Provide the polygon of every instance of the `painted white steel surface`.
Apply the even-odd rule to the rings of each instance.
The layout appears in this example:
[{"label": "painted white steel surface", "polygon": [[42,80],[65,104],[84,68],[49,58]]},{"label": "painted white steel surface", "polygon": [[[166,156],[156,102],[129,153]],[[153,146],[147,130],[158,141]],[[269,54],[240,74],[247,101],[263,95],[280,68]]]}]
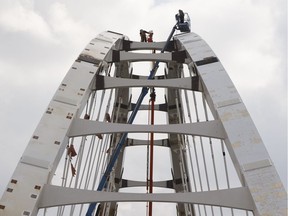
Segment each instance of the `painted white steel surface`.
[{"label": "painted white steel surface", "polygon": [[270,158],[259,134],[250,116],[237,91],[222,65],[218,60],[212,63],[201,64],[197,65],[197,61],[203,61],[216,56],[211,49],[199,36],[194,33],[190,33],[177,36],[176,37],[183,49],[186,50],[191,59],[196,65],[197,70],[203,85],[204,93],[211,109],[215,119],[219,119],[222,123],[227,136],[225,142],[233,161],[243,185],[248,187],[255,204],[255,210],[254,214],[263,216],[270,215],[286,215],[287,194],[274,166],[271,162]]},{"label": "painted white steel surface", "polygon": [[[197,35],[193,33],[182,34],[175,37],[178,47],[187,51],[188,57],[186,61],[190,70],[195,63],[202,85],[205,98],[209,105],[215,120],[211,121],[187,124],[153,125],[155,126],[139,125],[115,124],[79,119],[82,110],[91,91],[95,86],[93,80],[98,69],[107,64],[103,60],[107,60],[106,55],[112,48],[117,50],[115,46],[121,45],[123,35],[106,31],[92,40],[81,54],[81,60],[85,59],[89,62],[76,60],[59,87],[35,131],[14,173],[0,202],[0,216],[19,215],[36,215],[39,207],[54,206],[58,204],[87,203],[95,201],[151,201],[185,203],[185,202],[232,207],[243,209],[253,210],[256,216],[273,215],[286,215],[286,204],[287,196],[285,190],[256,129],[235,87],[216,56],[207,44]],[[129,132],[152,132],[150,131],[198,135],[224,139],[239,176],[243,184],[243,188],[203,192],[199,193],[153,194],[128,194],[96,192],[55,187],[49,184],[70,137],[100,133]],[[153,80],[135,80],[134,86],[146,85],[151,86],[157,85],[170,88],[174,85],[178,88],[189,89],[192,85],[188,78],[183,79]],[[117,79],[108,77],[103,79],[104,88],[125,87],[129,86],[130,79]],[[139,57],[124,54],[124,58],[119,60],[134,60]],[[137,49],[143,47],[142,43],[132,43],[130,47]],[[170,61],[170,54],[166,54],[162,60]],[[143,59],[154,59],[147,56]],[[149,48],[154,45],[149,43]],[[174,114],[173,108],[170,115]],[[159,46],[164,44],[154,44]],[[219,199],[222,195],[223,199]]]},{"label": "painted white steel surface", "polygon": [[[0,202],[1,207],[0,212],[0,216],[36,215],[38,210],[38,203],[44,184],[49,184],[60,159],[68,143],[68,138],[67,134],[70,128],[73,119],[79,116],[91,91],[91,83],[100,65],[79,61],[75,61],[71,68],[60,85],[42,118],[39,123],[20,160],[12,176],[11,181],[8,185],[6,190]],[[109,50],[118,39],[123,37],[123,35],[106,32],[101,34],[90,42],[83,52],[87,56],[91,59],[101,62],[104,58]]]},{"label": "painted white steel surface", "polygon": [[[119,53],[119,60],[122,61],[128,61],[132,62],[141,61],[156,61],[156,60],[165,62],[172,61],[172,53],[156,53],[152,55],[147,53],[133,53],[121,51]],[[108,62],[112,61],[112,58],[107,57],[105,60],[109,61]]]},{"label": "painted white steel surface", "polygon": [[172,202],[205,204],[243,209],[253,210],[253,205],[249,196],[249,191],[245,187],[230,189],[219,190],[217,191],[185,193],[167,193],[163,194],[159,193],[150,194],[144,193],[125,193],[90,191],[78,189],[70,189],[57,186],[46,185],[44,189],[45,192],[43,197],[41,198],[39,206],[42,207],[47,207],[56,206],[60,204],[63,205],[79,203],[102,202],[112,201],[131,202],[147,201],[164,202]]},{"label": "painted white steel surface", "polygon": [[[113,88],[128,87],[140,87],[144,86],[149,87],[156,87],[175,88],[191,90],[192,88],[192,79],[190,78],[169,79],[150,80],[144,79],[133,79],[133,82],[131,82],[131,79],[118,78],[105,76],[106,77],[103,77],[105,85],[105,89]],[[177,86],[175,86],[176,81],[177,82]],[[202,86],[199,86],[199,91],[201,87]]]},{"label": "painted white steel surface", "polygon": [[125,132],[134,133],[144,132],[167,133],[188,134],[207,137],[213,137],[223,139],[225,138],[225,134],[223,130],[220,122],[216,120],[212,121],[192,123],[182,124],[157,125],[151,125],[121,124],[113,123],[113,124],[102,122],[92,121],[80,119],[76,119],[73,124],[69,133],[69,136],[72,137],[83,135],[87,135],[96,134]]}]

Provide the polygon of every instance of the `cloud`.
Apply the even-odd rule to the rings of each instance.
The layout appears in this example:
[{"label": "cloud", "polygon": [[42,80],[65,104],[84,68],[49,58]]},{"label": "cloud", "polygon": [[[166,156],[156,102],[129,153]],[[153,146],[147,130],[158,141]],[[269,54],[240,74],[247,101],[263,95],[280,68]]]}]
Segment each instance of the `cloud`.
[{"label": "cloud", "polygon": [[0,27],[9,32],[24,32],[34,37],[44,40],[49,41],[53,41],[55,40],[46,21],[33,9],[33,5],[31,1],[22,2],[18,1],[13,4],[13,7],[6,8],[1,10],[0,17]]},{"label": "cloud", "polygon": [[[213,49],[235,84],[262,137],[283,181],[287,178],[287,164],[283,153],[287,148],[287,118],[287,71],[285,67],[287,59],[287,24],[285,13],[286,0],[228,0],[182,0],[176,1],[152,0],[135,2],[131,0],[108,0],[100,4],[92,0],[87,0],[77,3],[71,1],[43,0],[37,2],[32,0],[2,0],[0,11],[0,35],[6,37],[0,43],[1,49],[0,54],[1,96],[0,101],[3,106],[0,128],[3,133],[0,139],[0,152],[6,157],[0,157],[0,164],[8,164],[0,167],[1,173],[6,173],[0,176],[0,197],[24,149],[52,95],[78,54],[91,39],[104,30],[110,30],[128,35],[131,40],[139,41],[139,29],[143,28],[149,30],[153,28],[155,41],[165,41],[175,21],[174,16],[178,9],[182,9],[189,14],[192,20],[192,30],[201,36]],[[122,207],[125,213],[132,207],[127,205]]]},{"label": "cloud", "polygon": [[92,35],[95,36],[95,34],[91,27],[87,24],[84,23],[80,21],[76,21],[73,17],[68,11],[66,5],[62,3],[57,2],[50,5],[48,15],[49,25],[50,25],[53,32],[57,38],[59,40],[64,44],[69,43],[73,45],[73,46],[77,46],[81,45],[83,49],[83,47],[88,41],[92,39]]}]

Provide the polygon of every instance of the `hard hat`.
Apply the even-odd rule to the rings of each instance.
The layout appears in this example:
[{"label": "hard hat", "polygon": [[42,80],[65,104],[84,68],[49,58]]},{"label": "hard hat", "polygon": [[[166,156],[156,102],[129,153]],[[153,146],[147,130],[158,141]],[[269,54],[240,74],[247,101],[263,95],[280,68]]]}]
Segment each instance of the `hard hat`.
[{"label": "hard hat", "polygon": [[153,30],[151,30],[150,29],[149,34],[153,34]]}]

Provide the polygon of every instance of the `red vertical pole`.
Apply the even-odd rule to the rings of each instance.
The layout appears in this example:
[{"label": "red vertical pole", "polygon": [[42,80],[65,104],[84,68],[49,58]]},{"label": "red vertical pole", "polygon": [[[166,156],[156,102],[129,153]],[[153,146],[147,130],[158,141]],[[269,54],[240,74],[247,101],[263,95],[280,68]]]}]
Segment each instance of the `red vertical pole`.
[{"label": "red vertical pole", "polygon": [[[153,166],[154,148],[154,134],[152,131],[150,134],[150,162],[149,185],[149,193],[153,193]],[[154,88],[153,87],[151,94],[150,93],[151,101],[151,125],[154,125],[154,108],[155,98],[156,96]],[[149,202],[149,216],[152,216],[152,202]]]}]

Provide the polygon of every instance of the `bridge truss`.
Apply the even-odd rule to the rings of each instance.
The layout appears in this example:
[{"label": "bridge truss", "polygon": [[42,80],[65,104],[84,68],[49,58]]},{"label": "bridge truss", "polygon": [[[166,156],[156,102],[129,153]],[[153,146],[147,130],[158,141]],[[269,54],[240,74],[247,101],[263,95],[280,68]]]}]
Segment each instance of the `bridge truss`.
[{"label": "bridge truss", "polygon": [[[124,35],[109,31],[100,34],[89,43],[73,64],[54,95],[29,142],[20,160],[0,202],[0,216],[21,215],[27,216],[42,215],[85,215],[89,204],[96,203],[95,215],[129,215],[125,209],[137,203],[143,203],[136,211],[145,210],[142,215],[146,215],[146,203],[152,203],[155,216],[159,210],[161,215],[197,216],[204,215],[247,215],[251,216],[286,215],[287,195],[279,177],[256,128],[237,91],[219,60],[209,46],[196,33],[182,33],[174,36],[164,53],[160,53],[166,43],[162,42],[147,43],[131,41]],[[135,106],[142,87],[148,87],[155,90],[156,96],[154,107],[155,119],[151,122],[151,99],[148,95],[140,106],[134,124],[127,124],[127,120]],[[113,152],[123,133],[129,133],[115,165],[109,175],[102,191],[95,191],[112,156]],[[160,65],[154,79],[147,80],[148,73],[155,61],[160,61]],[[151,140],[153,140],[154,156],[149,155],[151,148]],[[154,159],[153,177],[149,166]],[[154,192],[150,193],[147,188],[153,183]]]}]

